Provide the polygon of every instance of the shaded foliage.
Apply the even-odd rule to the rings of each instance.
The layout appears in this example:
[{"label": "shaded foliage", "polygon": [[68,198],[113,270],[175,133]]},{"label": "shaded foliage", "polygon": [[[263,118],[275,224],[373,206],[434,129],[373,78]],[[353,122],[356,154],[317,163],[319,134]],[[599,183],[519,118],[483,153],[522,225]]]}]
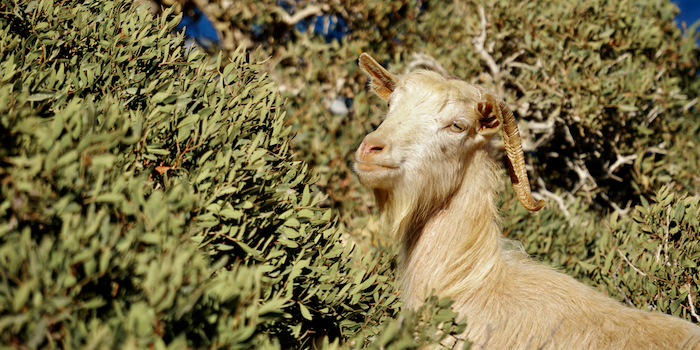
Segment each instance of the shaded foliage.
[{"label": "shaded foliage", "polygon": [[[663,1],[617,3],[593,0],[582,4],[553,1],[546,6],[500,1],[487,8],[486,50],[499,66],[500,74],[489,70],[472,43],[481,23],[477,4],[401,1],[384,2],[340,1],[322,6],[322,12],[344,19],[350,30],[343,41],[329,41],[313,33],[296,31],[275,1],[212,2],[202,8],[227,29],[222,32],[224,55],[212,58],[197,50],[185,52],[182,35],[170,35],[180,19],[168,11],[158,18],[123,1],[1,1],[0,7],[0,343],[17,347],[121,347],[328,348],[413,349],[447,340],[466,326],[449,308],[451,301],[430,299],[420,310],[401,311],[400,292],[394,289],[393,252],[356,243],[361,231],[377,231],[370,218],[372,199],[350,172],[352,153],[364,135],[381,121],[381,103],[367,94],[355,61],[360,52],[368,51],[396,72],[422,65],[449,72],[497,90],[522,119],[534,171],[561,202],[552,201],[540,214],[527,213],[515,202],[510,189],[502,199],[506,235],[523,240],[528,251],[627,303],[692,318],[697,299],[697,198],[672,194],[680,190],[698,194],[698,127],[695,74],[697,50],[670,22],[674,9]],[[595,210],[628,200],[641,203],[625,217]],[[591,169],[610,169],[618,154],[637,157],[611,174],[623,182]],[[584,165],[593,180],[577,177]],[[537,129],[538,122],[552,129]]]},{"label": "shaded foliage", "polygon": [[[640,195],[649,196],[661,185],[672,182],[680,189],[696,192],[700,183],[692,174],[697,154],[680,156],[679,152],[688,150],[681,138],[697,126],[698,83],[695,77],[699,53],[691,31],[684,36],[672,20],[678,9],[666,0],[614,2],[600,0],[580,2],[554,1],[539,2],[525,1],[468,2],[392,1],[374,4],[361,1],[338,1],[320,7],[313,2],[294,1],[292,6],[271,1],[210,1],[207,8],[220,24],[229,49],[239,44],[260,48],[272,57],[265,66],[290,102],[286,107],[297,135],[293,144],[303,158],[320,173],[319,190],[330,195],[329,204],[340,212],[347,227],[362,227],[371,207],[371,196],[359,184],[351,173],[352,153],[365,134],[381,122],[382,102],[365,94],[365,78],[357,71],[356,58],[366,50],[397,74],[418,67],[441,70],[495,90],[517,114],[532,168],[531,179],[536,190],[560,191],[568,206],[578,198],[600,212],[637,203]],[[297,31],[287,16],[315,6],[323,13],[343,18],[350,30],[342,40],[327,41],[322,35]],[[474,42],[484,34],[484,53],[494,61],[494,72]],[[348,111],[335,107],[345,102]],[[480,18],[479,7],[484,8],[484,18]]]},{"label": "shaded foliage", "polygon": [[312,196],[309,189],[315,181],[304,164],[292,158],[290,128],[284,124],[283,99],[251,53],[238,51],[227,64],[210,60],[200,51],[185,52],[182,36],[169,35],[180,17],[153,17],[143,9],[135,13],[127,2],[56,1],[4,3],[0,23],[0,121],[3,144],[0,177],[0,343],[27,348],[129,347],[144,348],[186,347],[273,348],[338,347],[342,341],[358,348],[373,347],[374,340],[388,348],[415,348],[429,340],[441,339],[463,327],[448,309],[449,301],[429,304],[423,312],[408,314],[401,332],[394,328],[401,304],[393,287],[392,254],[363,253],[344,241],[330,211],[317,205],[323,196]]},{"label": "shaded foliage", "polygon": [[[612,248],[610,229],[601,222],[608,222],[610,213],[627,223],[635,205],[651,198],[665,185],[674,192],[700,194],[698,170],[700,119],[698,115],[698,51],[694,29],[684,34],[672,21],[678,9],[668,1],[503,1],[487,2],[391,1],[359,8],[360,1],[335,1],[322,11],[343,18],[350,29],[345,39],[328,43],[321,35],[298,32],[286,21],[277,2],[236,2],[210,1],[208,7],[230,41],[260,48],[272,56],[266,68],[291,102],[286,106],[297,134],[293,145],[320,174],[319,191],[329,194],[327,205],[340,211],[341,221],[356,238],[369,237],[379,246],[388,242],[370,215],[374,209],[371,194],[362,187],[351,172],[353,152],[366,133],[381,123],[384,102],[365,93],[365,79],[357,69],[356,58],[365,50],[394,72],[403,73],[422,66],[487,86],[503,97],[519,119],[534,190],[550,202],[540,213],[529,213],[517,203],[504,180],[503,225],[506,236],[521,240],[531,254],[624,301],[610,269],[601,258]],[[256,20],[275,35],[251,36],[249,24]],[[315,5],[311,2],[294,1],[296,12]],[[625,246],[620,250],[643,255],[636,246]],[[334,107],[336,101],[347,102],[347,113]],[[621,237],[635,236],[636,232],[619,231]]]}]

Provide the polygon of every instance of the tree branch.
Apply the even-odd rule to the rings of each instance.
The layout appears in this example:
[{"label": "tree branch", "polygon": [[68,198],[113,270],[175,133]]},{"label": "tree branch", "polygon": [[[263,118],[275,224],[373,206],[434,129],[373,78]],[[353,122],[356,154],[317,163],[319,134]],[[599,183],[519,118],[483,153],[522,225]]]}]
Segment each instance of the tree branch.
[{"label": "tree branch", "polygon": [[688,287],[688,299],[691,310],[691,314],[696,320],[696,321],[700,322],[700,316],[696,313],[696,309],[695,309],[693,300],[691,296],[691,289],[689,284]]},{"label": "tree branch", "polygon": [[307,17],[314,15],[319,15],[323,14],[323,11],[327,11],[329,8],[329,6],[325,4],[321,5],[310,5],[298,11],[294,15],[290,15],[283,7],[277,6],[275,10],[280,16],[282,21],[287,24],[291,26],[295,25],[300,21]]},{"label": "tree branch", "polygon": [[617,251],[622,258],[626,261],[628,265],[634,269],[637,273],[643,276],[647,276],[647,274],[643,272],[634,266],[618,248]]},{"label": "tree branch", "polygon": [[481,57],[489,68],[491,72],[494,77],[500,73],[500,69],[491,55],[486,51],[484,46],[486,41],[486,36],[487,18],[486,20],[484,9],[482,5],[479,5],[478,8],[479,14],[481,19],[479,35],[472,40],[473,45],[476,52],[480,54]]},{"label": "tree branch", "polygon": [[553,199],[557,202],[560,209],[565,215],[568,219],[570,216],[570,212],[568,211],[563,199],[563,198],[551,192],[546,189],[545,184],[541,177],[538,177],[536,182],[539,186],[538,191],[542,196],[546,196]]},{"label": "tree branch", "polygon": [[619,285],[617,277],[617,272],[619,269],[619,265],[617,270],[613,273],[613,279],[615,286],[618,291],[624,298],[628,305],[634,308],[637,308],[627,296]]},{"label": "tree branch", "polygon": [[440,62],[439,62],[433,57],[427,54],[414,52],[411,60],[408,64],[405,70],[405,74],[412,70],[416,67],[421,66],[427,67],[444,76],[450,75],[448,71],[444,68]]}]

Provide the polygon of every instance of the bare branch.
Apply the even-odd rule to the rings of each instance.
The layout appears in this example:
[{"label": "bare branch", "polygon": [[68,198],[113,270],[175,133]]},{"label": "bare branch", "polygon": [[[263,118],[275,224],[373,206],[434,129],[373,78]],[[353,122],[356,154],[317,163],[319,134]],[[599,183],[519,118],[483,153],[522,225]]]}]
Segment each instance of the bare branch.
[{"label": "bare branch", "polygon": [[556,331],[560,328],[563,323],[565,319],[566,318],[562,318],[556,327],[554,328],[545,342],[539,346],[537,350],[541,350],[545,348],[547,344],[551,342]]},{"label": "bare branch", "polygon": [[[551,117],[545,122],[539,122],[531,121],[523,123],[519,123],[522,139],[522,147],[525,152],[537,150],[536,149],[553,138],[555,131],[555,124],[556,118]],[[534,134],[537,131],[545,133],[540,138],[535,140]]]},{"label": "bare branch", "polygon": [[618,248],[617,251],[619,254],[625,261],[631,267],[639,274],[643,276],[647,276],[647,274],[643,272],[634,266]]},{"label": "bare branch", "polygon": [[631,164],[638,157],[637,154],[633,154],[626,156],[622,156],[618,154],[618,158],[608,170],[612,173],[613,172],[620,166],[624,164]]},{"label": "bare branch", "polygon": [[662,67],[660,71],[656,74],[654,79],[657,80],[659,80],[661,76],[663,76],[666,72],[666,67]]},{"label": "bare branch", "polygon": [[480,26],[480,30],[479,35],[472,40],[473,45],[476,52],[480,54],[481,57],[489,68],[491,72],[494,77],[500,73],[500,69],[491,55],[486,51],[484,46],[486,41],[486,36],[487,18],[486,20],[484,9],[482,5],[478,5],[478,9],[481,21]]},{"label": "bare branch", "polygon": [[293,15],[290,15],[283,7],[277,6],[274,10],[281,16],[281,20],[285,23],[292,26],[296,24],[300,21],[307,17],[315,15],[320,15],[324,13],[322,12],[330,9],[329,5],[324,4],[322,5],[310,5],[305,8],[298,11]]},{"label": "bare branch", "polygon": [[670,226],[670,216],[672,207],[670,205],[667,210],[666,221],[664,228],[665,233],[664,240],[664,264],[668,266],[671,266],[670,261],[669,263],[668,245]]},{"label": "bare branch", "polygon": [[664,111],[664,109],[661,105],[657,105],[651,110],[650,110],[648,114],[645,118],[642,123],[642,125],[647,126],[653,122],[660,113]]},{"label": "bare branch", "polygon": [[617,59],[604,67],[603,70],[607,71],[613,66],[627,58],[631,56],[630,53],[625,53],[617,58]]},{"label": "bare branch", "polygon": [[[574,193],[580,189],[583,189],[585,192],[589,192],[593,190],[598,187],[596,182],[592,175],[588,171],[585,164],[576,164],[568,159],[564,159],[569,167],[576,172],[579,178],[579,182],[575,186],[571,193]],[[584,187],[587,181],[590,181],[591,185],[586,187]]]},{"label": "bare branch", "polygon": [[697,314],[692,297],[691,296],[691,289],[689,284],[687,285],[688,291],[688,300],[691,310],[691,314],[696,320],[696,321],[700,322],[700,316]]},{"label": "bare branch", "polygon": [[439,62],[433,57],[427,54],[414,52],[411,60],[408,64],[405,73],[407,73],[412,70],[416,67],[421,66],[427,67],[444,76],[450,75],[448,71],[444,68],[440,62]]},{"label": "bare branch", "polygon": [[601,198],[607,202],[614,210],[616,212],[617,212],[619,217],[624,217],[628,214],[631,209],[631,205],[632,201],[631,200],[627,202],[625,209],[621,209],[615,202],[611,201],[607,195],[603,192],[600,193]]},{"label": "bare branch", "polygon": [[647,149],[647,153],[648,152],[665,155],[669,152],[661,147],[662,145],[663,147],[663,142],[660,146],[659,144],[660,147],[650,147]]},{"label": "bare branch", "polygon": [[551,78],[546,72],[544,69],[541,58],[538,57],[536,62],[536,66],[540,71],[540,72],[544,77],[545,78],[544,81],[546,82],[550,80]]},{"label": "bare branch", "polygon": [[512,64],[516,65],[513,62],[515,59],[526,52],[524,49],[520,49],[520,50],[503,60],[502,65],[504,66],[508,66]]},{"label": "bare branch", "polygon": [[615,271],[612,276],[613,276],[613,280],[616,288],[618,291],[624,298],[628,305],[634,308],[637,308],[627,296],[624,292],[619,285],[617,277],[617,272],[619,269],[619,267],[618,266],[618,270],[615,270]]},{"label": "bare branch", "polygon": [[[551,198],[557,202],[560,209],[565,215],[568,219],[570,217],[570,213],[567,208],[563,199],[563,198],[551,192],[546,189],[545,184],[541,177],[537,177],[537,183],[539,187],[538,190],[539,194]],[[533,191],[533,196],[536,195]]]},{"label": "bare branch", "polygon": [[616,150],[617,159],[613,165],[609,167],[605,166],[606,168],[607,174],[610,178],[614,179],[620,183],[624,180],[613,174],[617,168],[624,164],[632,164],[635,159],[639,156],[636,154],[632,154],[627,156],[623,156]]},{"label": "bare branch", "polygon": [[691,108],[692,107],[700,101],[700,99],[697,97],[696,97],[685,105],[678,111],[683,112],[684,112]]},{"label": "bare branch", "polygon": [[560,118],[556,119],[560,122],[563,127],[564,132],[565,130],[565,139],[570,145],[574,146],[576,145],[576,141],[575,141],[567,124]]},{"label": "bare branch", "polygon": [[510,67],[515,67],[523,69],[532,70],[536,69],[526,63],[518,62],[510,62],[505,66]]}]

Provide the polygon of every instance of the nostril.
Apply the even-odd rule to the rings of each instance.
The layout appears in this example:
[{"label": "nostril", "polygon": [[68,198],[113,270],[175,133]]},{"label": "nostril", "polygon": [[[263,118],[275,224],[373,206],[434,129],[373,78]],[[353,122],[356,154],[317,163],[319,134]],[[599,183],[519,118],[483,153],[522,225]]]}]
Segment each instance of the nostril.
[{"label": "nostril", "polygon": [[385,141],[382,137],[379,137],[373,133],[366,136],[362,143],[360,147],[360,153],[366,157],[370,157],[381,154],[381,153],[388,152],[390,147]]},{"label": "nostril", "polygon": [[369,152],[380,152],[385,148],[382,146],[374,145],[370,145],[369,148]]},{"label": "nostril", "polygon": [[367,154],[375,154],[380,153],[385,149],[385,145],[376,143],[371,143],[365,142],[362,147],[362,153]]}]

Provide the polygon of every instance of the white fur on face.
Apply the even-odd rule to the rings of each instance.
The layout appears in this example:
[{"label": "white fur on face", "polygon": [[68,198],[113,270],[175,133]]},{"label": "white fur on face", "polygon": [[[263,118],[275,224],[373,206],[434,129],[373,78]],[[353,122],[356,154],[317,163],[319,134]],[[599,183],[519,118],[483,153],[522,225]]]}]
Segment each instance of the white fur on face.
[{"label": "white fur on face", "polygon": [[[437,197],[432,200],[441,200],[459,184],[465,158],[476,145],[486,142],[485,138],[478,134],[479,123],[475,113],[464,112],[474,110],[473,105],[476,101],[476,91],[466,83],[455,80],[447,80],[433,72],[417,71],[401,79],[390,97],[390,107],[387,117],[377,130],[367,136],[363,144],[357,151],[355,169],[362,183],[371,188],[387,190],[395,195],[408,196],[417,196],[428,183],[443,188],[435,188]],[[381,144],[383,150],[374,154],[363,153],[363,147],[367,144]],[[456,122],[463,130],[459,131],[453,127]]]}]

